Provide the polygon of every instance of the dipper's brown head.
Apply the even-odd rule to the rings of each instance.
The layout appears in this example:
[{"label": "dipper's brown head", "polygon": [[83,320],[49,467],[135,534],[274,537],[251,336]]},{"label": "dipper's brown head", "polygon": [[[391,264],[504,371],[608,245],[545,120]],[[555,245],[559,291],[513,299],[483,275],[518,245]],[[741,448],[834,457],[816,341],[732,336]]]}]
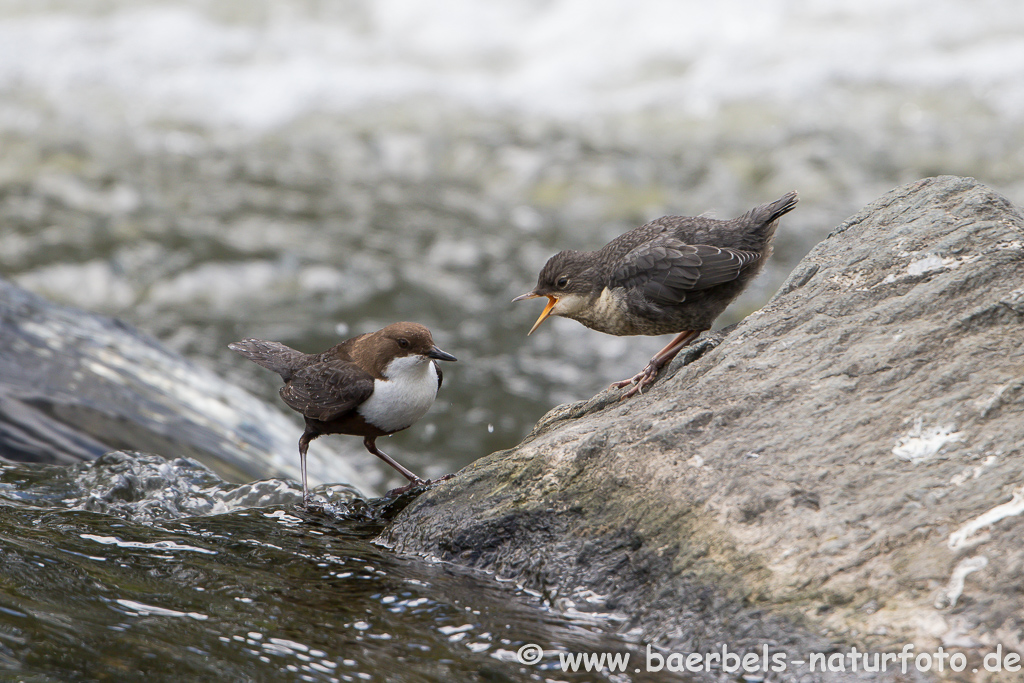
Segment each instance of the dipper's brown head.
[{"label": "dipper's brown head", "polygon": [[383,376],[385,371],[394,360],[403,358],[418,359],[425,363],[429,359],[456,361],[454,356],[438,348],[434,343],[429,329],[417,323],[399,322],[387,326],[376,332],[367,334],[356,339],[351,352],[354,360],[363,368],[376,370],[376,376]]},{"label": "dipper's brown head", "polygon": [[516,297],[512,302],[541,297],[547,297],[549,302],[527,335],[532,334],[549,315],[572,317],[573,313],[592,304],[600,295],[603,285],[603,279],[598,271],[595,253],[569,250],[560,252],[550,258],[540,272],[537,285],[533,291]]}]

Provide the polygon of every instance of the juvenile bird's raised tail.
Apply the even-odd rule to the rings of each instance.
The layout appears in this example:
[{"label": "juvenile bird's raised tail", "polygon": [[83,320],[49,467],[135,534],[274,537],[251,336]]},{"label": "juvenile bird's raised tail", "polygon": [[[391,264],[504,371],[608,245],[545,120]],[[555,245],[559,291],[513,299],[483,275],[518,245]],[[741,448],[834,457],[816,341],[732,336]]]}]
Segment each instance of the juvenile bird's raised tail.
[{"label": "juvenile bird's raised tail", "polygon": [[252,338],[228,344],[228,348],[243,355],[252,361],[263,367],[278,373],[286,382],[290,380],[295,370],[302,366],[302,362],[307,358],[308,354],[303,353],[278,342],[268,341]]},{"label": "juvenile bird's raised tail", "polygon": [[[778,219],[792,210],[799,201],[797,192],[791,191],[776,201],[760,205],[752,209],[738,221],[748,226],[749,234],[752,240],[748,248],[760,251],[765,243],[770,244],[778,224]],[[770,253],[770,248],[764,255],[765,260]]]},{"label": "juvenile bird's raised tail", "polygon": [[761,223],[768,224],[773,222],[793,209],[799,201],[798,195],[796,191],[791,191],[776,201],[760,205],[751,210],[749,214],[752,220]]}]

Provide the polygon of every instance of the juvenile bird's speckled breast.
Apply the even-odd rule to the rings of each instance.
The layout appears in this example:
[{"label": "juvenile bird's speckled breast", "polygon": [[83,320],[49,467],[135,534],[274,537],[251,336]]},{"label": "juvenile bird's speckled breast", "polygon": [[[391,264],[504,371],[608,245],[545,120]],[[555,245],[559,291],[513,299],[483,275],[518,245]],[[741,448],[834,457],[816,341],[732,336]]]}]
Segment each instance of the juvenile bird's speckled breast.
[{"label": "juvenile bird's speckled breast", "polygon": [[686,330],[702,331],[711,328],[713,321],[740,291],[749,276],[745,273],[741,279],[719,287],[716,298],[710,300],[708,289],[691,292],[684,301],[674,305],[659,305],[643,297],[639,291],[622,288],[604,288],[600,296],[589,306],[568,307],[558,314],[575,320],[596,331],[619,336],[676,334]]},{"label": "juvenile bird's speckled breast", "polygon": [[575,320],[594,330],[609,334],[620,336],[628,336],[642,334],[653,334],[642,329],[649,326],[648,322],[631,313],[626,302],[626,291],[622,288],[613,289],[605,287],[598,298],[590,305],[560,314]]}]

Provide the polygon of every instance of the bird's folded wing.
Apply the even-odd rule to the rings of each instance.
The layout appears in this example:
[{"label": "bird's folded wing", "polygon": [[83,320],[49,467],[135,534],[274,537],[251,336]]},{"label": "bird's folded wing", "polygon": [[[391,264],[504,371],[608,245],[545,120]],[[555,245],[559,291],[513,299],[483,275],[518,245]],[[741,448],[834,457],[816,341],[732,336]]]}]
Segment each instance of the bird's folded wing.
[{"label": "bird's folded wing", "polygon": [[282,399],[292,408],[309,418],[330,421],[356,408],[373,393],[374,381],[371,375],[354,363],[343,360],[336,359],[309,365],[296,372],[280,392]]},{"label": "bird's folded wing", "polygon": [[710,288],[736,279],[744,268],[761,257],[757,252],[716,247],[708,245],[690,245],[672,238],[666,238],[644,244],[626,254],[621,261],[613,276],[613,286],[641,289],[646,297],[661,303],[670,304],[685,302],[687,292]]}]

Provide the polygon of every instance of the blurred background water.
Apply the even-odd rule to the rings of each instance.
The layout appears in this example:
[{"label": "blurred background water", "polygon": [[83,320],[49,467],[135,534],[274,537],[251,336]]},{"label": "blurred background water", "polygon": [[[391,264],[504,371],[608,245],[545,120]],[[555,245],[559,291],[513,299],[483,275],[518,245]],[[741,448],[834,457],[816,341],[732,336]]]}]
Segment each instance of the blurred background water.
[{"label": "blurred background water", "polygon": [[[385,449],[422,475],[437,476],[520,440],[539,416],[557,403],[584,398],[639,369],[664,339],[608,337],[556,318],[525,338],[541,306],[508,302],[530,288],[547,257],[562,248],[595,248],[626,229],[667,213],[730,217],[796,188],[802,203],[782,223],[772,264],[720,322],[732,323],[764,303],[803,254],[848,215],[896,184],[942,173],[974,176],[1019,202],[1024,193],[1024,4],[1017,0],[890,0],[853,3],[818,0],[730,0],[708,3],[650,0],[518,0],[413,2],[409,0],[0,0],[0,274],[55,301],[122,318],[278,407],[278,378],[226,350],[227,342],[249,336],[278,340],[309,352],[402,318],[427,324],[441,347],[457,356],[433,411],[415,427],[386,441]],[[362,452],[359,440],[333,436],[384,484],[402,483]]]}]

